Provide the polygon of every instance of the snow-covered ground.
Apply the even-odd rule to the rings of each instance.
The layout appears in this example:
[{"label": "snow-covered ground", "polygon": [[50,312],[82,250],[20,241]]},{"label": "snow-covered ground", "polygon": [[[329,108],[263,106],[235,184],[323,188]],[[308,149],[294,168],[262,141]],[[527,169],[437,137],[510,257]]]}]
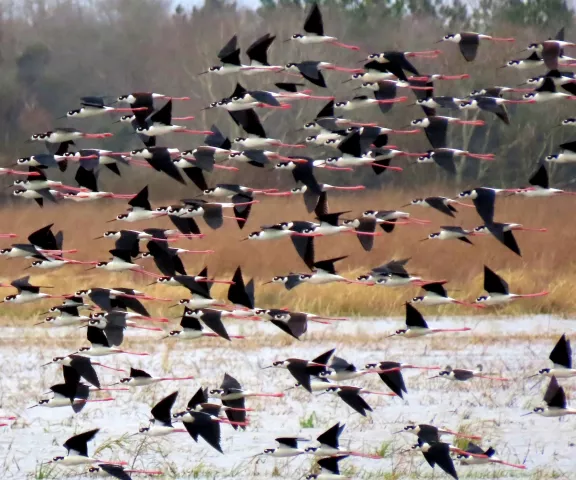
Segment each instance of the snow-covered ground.
[{"label": "snow-covered ground", "polygon": [[[541,402],[547,379],[534,388],[539,379],[524,378],[551,364],[547,357],[561,334],[574,332],[576,321],[541,316],[528,318],[437,318],[422,309],[432,328],[472,326],[471,332],[435,335],[418,339],[386,338],[403,323],[400,318],[354,319],[329,325],[312,324],[302,342],[291,339],[271,325],[247,321],[228,322],[230,333],[247,335],[247,340],[205,339],[201,341],[159,340],[163,335],[144,331],[128,332],[128,349],[150,352],[148,357],[121,355],[100,358],[104,364],[120,368],[139,367],[156,376],[195,376],[194,380],[162,383],[129,391],[108,392],[116,398],[113,402],[88,404],[81,414],[74,415],[70,408],[30,408],[53,384],[61,382],[60,366],[40,367],[54,356],[70,353],[86,343],[83,331],[73,328],[0,328],[0,415],[16,415],[19,419],[10,427],[0,428],[0,466],[2,479],[49,478],[91,478],[81,469],[54,468],[40,464],[66,452],[60,445],[73,434],[94,428],[101,429],[88,451],[99,449],[100,458],[127,461],[137,469],[163,470],[168,478],[300,478],[312,469],[313,459],[305,454],[293,460],[253,457],[265,448],[275,447],[274,437],[297,436],[312,439],[338,421],[347,423],[342,439],[343,447],[385,455],[379,460],[351,457],[342,462],[343,471],[353,478],[425,478],[434,473],[418,452],[406,452],[417,438],[407,433],[393,434],[409,422],[430,423],[483,436],[482,447],[494,446],[502,460],[526,465],[527,471],[495,466],[456,466],[461,478],[574,478],[576,418],[552,419],[532,415],[521,417]],[[364,396],[375,411],[365,419],[333,395],[311,395],[301,389],[284,391],[295,382],[286,370],[261,368],[276,360],[292,357],[310,359],[331,348],[337,348],[337,354],[360,367],[372,361],[396,360],[417,365],[473,368],[480,362],[486,372],[511,379],[507,383],[479,379],[457,384],[439,378],[429,379],[431,371],[405,370],[404,375],[409,392],[405,400],[375,395]],[[264,392],[285,392],[285,398],[253,398],[247,400],[251,424],[244,433],[222,425],[224,456],[210,447],[201,439],[197,445],[185,432],[143,442],[143,436],[127,437],[147,422],[153,404],[173,391],[179,390],[176,410],[181,410],[199,386],[218,387],[225,372],[237,378],[246,389]],[[376,375],[368,375],[347,383],[381,391],[388,390]],[[115,383],[122,374],[96,367],[104,385]],[[569,399],[576,385],[576,379],[561,380]],[[435,478],[449,478],[439,470]]]}]

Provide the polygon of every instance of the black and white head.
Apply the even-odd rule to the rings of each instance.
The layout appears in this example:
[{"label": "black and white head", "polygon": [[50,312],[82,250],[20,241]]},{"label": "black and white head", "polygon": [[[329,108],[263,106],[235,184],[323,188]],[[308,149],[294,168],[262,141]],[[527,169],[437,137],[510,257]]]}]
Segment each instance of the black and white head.
[{"label": "black and white head", "polygon": [[478,196],[478,192],[477,194],[476,190],[467,190],[460,192],[458,195],[459,198],[468,198],[473,200],[477,198]]}]

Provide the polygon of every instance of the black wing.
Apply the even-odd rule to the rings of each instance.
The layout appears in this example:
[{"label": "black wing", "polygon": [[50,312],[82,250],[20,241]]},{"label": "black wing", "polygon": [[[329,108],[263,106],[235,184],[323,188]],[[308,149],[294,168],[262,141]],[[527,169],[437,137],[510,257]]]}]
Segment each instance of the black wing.
[{"label": "black wing", "polygon": [[206,325],[209,328],[221,337],[227,340],[231,340],[222,321],[221,312],[214,310],[205,309],[203,311],[201,319]]},{"label": "black wing", "polygon": [[459,47],[462,54],[465,60],[469,62],[473,61],[476,57],[478,49],[480,43],[478,34],[464,32],[459,35],[461,35],[461,39],[459,43]]},{"label": "black wing", "polygon": [[79,453],[82,456],[88,456],[87,443],[93,439],[99,431],[99,429],[94,429],[74,436],[69,438],[63,445],[69,452],[72,450]]},{"label": "black wing", "polygon": [[407,327],[428,328],[428,326],[421,313],[414,307],[410,304],[406,302],[406,323]]},{"label": "black wing", "polygon": [[111,346],[110,345],[104,333],[100,328],[89,326],[87,329],[87,339],[91,344],[100,345],[107,347]]},{"label": "black wing", "polygon": [[509,287],[507,282],[501,277],[494,272],[488,267],[484,265],[484,290],[489,293],[495,293],[497,294],[508,295],[509,291]]},{"label": "black wing", "polygon": [[324,32],[322,16],[320,9],[317,3],[314,3],[311,8],[305,20],[304,25],[304,32],[314,34],[318,36],[324,36]]},{"label": "black wing", "polygon": [[178,391],[176,391],[161,400],[151,409],[151,413],[155,420],[156,420],[167,426],[171,426],[171,411],[176,400],[178,395]]},{"label": "black wing", "polygon": [[363,416],[367,416],[366,413],[368,411],[373,411],[369,404],[355,391],[351,390],[343,390],[338,392],[338,396],[348,405],[357,412]]},{"label": "black wing", "polygon": [[70,355],[71,360],[70,365],[73,368],[89,383],[98,388],[100,388],[100,382],[98,378],[97,374],[88,357],[84,357],[80,355]]},{"label": "black wing", "polygon": [[559,365],[569,369],[573,368],[572,367],[572,352],[570,342],[564,333],[561,338],[560,338],[551,352],[549,358],[555,365]]},{"label": "black wing", "polygon": [[128,203],[131,207],[140,208],[147,210],[151,210],[152,208],[150,203],[148,199],[149,194],[148,193],[148,186],[145,186],[136,196],[131,199]]},{"label": "black wing", "polygon": [[545,189],[549,188],[549,179],[547,169],[543,163],[530,178],[529,183],[534,186],[540,187]]},{"label": "black wing", "polygon": [[446,139],[447,139],[448,123],[446,120],[440,118],[434,117],[429,117],[429,126],[424,128],[425,133],[428,140],[433,148],[446,148],[447,144]]},{"label": "black wing", "polygon": [[244,109],[246,110],[233,111],[229,111],[230,115],[236,124],[249,134],[251,134],[262,138],[266,137],[266,133],[263,127],[257,114],[254,109]]}]

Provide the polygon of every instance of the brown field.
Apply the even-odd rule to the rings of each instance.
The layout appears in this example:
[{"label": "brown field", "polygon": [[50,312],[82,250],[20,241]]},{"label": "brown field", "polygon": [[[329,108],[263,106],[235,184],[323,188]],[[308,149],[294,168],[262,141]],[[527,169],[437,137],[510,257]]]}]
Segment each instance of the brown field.
[{"label": "brown field", "polygon": [[[550,296],[536,301],[520,301],[505,308],[504,313],[552,313],[566,315],[575,310],[571,284],[574,278],[573,235],[569,228],[574,210],[572,197],[542,199],[504,198],[497,201],[497,220],[524,224],[528,227],[547,227],[548,233],[516,232],[523,255],[520,259],[490,237],[476,237],[472,246],[456,241],[420,241],[440,225],[455,224],[470,228],[479,224],[475,210],[461,207],[455,220],[435,211],[418,207],[406,207],[414,216],[431,220],[431,225],[401,225],[394,232],[377,237],[372,252],[364,252],[353,234],[316,239],[316,259],[325,259],[345,255],[349,257],[338,264],[339,271],[349,279],[393,258],[411,257],[409,271],[426,279],[446,279],[454,297],[470,300],[482,293],[482,265],[486,264],[507,278],[514,293],[526,293],[549,290]],[[258,230],[259,225],[278,221],[312,218],[305,211],[301,198],[260,197],[263,202],[255,206],[244,231],[240,231],[234,220],[227,220],[222,230],[212,231],[199,221],[206,238],[177,242],[183,248],[214,249],[217,253],[210,255],[184,255],[189,273],[197,273],[205,264],[215,278],[229,278],[236,266],[241,265],[246,278],[255,277],[257,304],[263,307],[273,306],[333,315],[381,315],[400,314],[403,301],[419,293],[417,288],[391,288],[336,284],[317,286],[303,285],[289,292],[279,285],[261,285],[272,276],[307,270],[288,239],[265,242],[240,242],[250,231]],[[111,203],[49,206],[43,209],[32,206],[20,206],[2,213],[2,231],[17,233],[23,242],[33,226],[38,227],[54,221],[54,231],[61,229],[65,232],[65,249],[76,248],[80,251],[73,258],[84,260],[104,260],[108,258],[107,250],[114,247],[110,239],[93,240],[107,229],[145,228],[152,223],[104,223],[124,210],[125,204]],[[95,286],[135,286],[155,295],[177,299],[186,296],[186,290],[160,286],[145,287],[150,278],[128,273],[110,274],[98,271],[85,272],[87,266],[69,265],[54,271],[24,270],[29,260],[0,258],[2,265],[2,281],[8,281],[30,273],[33,283],[54,286],[53,293],[70,293],[77,289]],[[385,209],[399,208],[413,198],[413,192],[385,192],[368,192],[330,196],[330,211],[351,210],[350,217],[368,208]],[[7,317],[27,318],[46,309],[43,303],[21,307],[6,306]],[[441,188],[431,188],[419,194],[456,194]],[[472,313],[464,307],[443,307],[447,313]],[[216,284],[213,292],[216,297],[225,299],[225,287]],[[147,270],[157,271],[150,260],[140,261]],[[169,226],[168,218],[154,221],[155,226]],[[7,247],[12,241],[2,240]],[[154,205],[170,202],[156,201]]]}]

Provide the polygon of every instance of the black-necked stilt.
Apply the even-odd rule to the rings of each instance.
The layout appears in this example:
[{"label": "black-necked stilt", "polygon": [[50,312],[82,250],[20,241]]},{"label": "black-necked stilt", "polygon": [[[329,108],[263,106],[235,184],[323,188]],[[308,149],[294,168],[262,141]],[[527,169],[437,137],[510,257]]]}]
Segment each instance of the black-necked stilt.
[{"label": "black-necked stilt", "polygon": [[424,440],[430,443],[439,442],[442,435],[452,435],[460,438],[464,438],[472,440],[482,440],[483,437],[466,435],[446,428],[441,428],[427,424],[411,424],[404,426],[403,430],[401,430],[393,433],[401,433],[406,432],[411,433]]},{"label": "black-necked stilt", "polygon": [[[521,231],[544,232],[549,231],[545,228],[533,228],[525,227],[521,224],[513,223],[502,223],[502,228],[504,232],[511,231]],[[474,228],[475,235],[485,235],[490,233],[489,228],[485,225],[481,225]]]},{"label": "black-necked stilt", "polygon": [[396,210],[367,210],[362,213],[363,217],[375,218],[378,225],[387,233],[391,233],[394,229],[396,225],[408,224],[410,223],[421,224],[425,224],[430,222],[427,220],[413,219],[409,213]]},{"label": "black-necked stilt", "polygon": [[175,391],[161,400],[152,408],[150,412],[153,418],[149,420],[151,425],[139,428],[139,433],[149,437],[156,437],[165,436],[174,433],[187,433],[187,430],[182,428],[177,428],[172,425],[172,417],[171,412],[178,395],[178,391]]},{"label": "black-necked stilt", "polygon": [[91,343],[91,347],[81,347],[76,353],[92,357],[105,356],[116,354],[121,354],[121,353],[134,355],[145,356],[150,354],[143,352],[132,352],[111,346],[103,330],[93,326],[89,326],[87,329],[87,340]]},{"label": "black-necked stilt", "polygon": [[120,465],[126,465],[126,462],[115,461],[113,462],[108,462],[90,457],[88,455],[88,449],[87,445],[96,435],[99,431],[99,429],[95,429],[89,431],[83,432],[67,439],[63,446],[67,451],[67,456],[57,456],[47,463],[57,463],[64,466],[73,466],[93,464],[98,463]]},{"label": "black-necked stilt", "polygon": [[[453,450],[449,444],[441,442],[428,443],[425,441],[419,438],[418,443],[412,446],[413,450],[421,451],[428,464],[433,468],[437,465],[446,473],[455,479],[458,480],[458,476],[450,453]],[[458,454],[464,450],[456,449]]]},{"label": "black-necked stilt", "polygon": [[481,296],[476,299],[476,303],[478,303],[489,306],[505,304],[517,299],[537,297],[545,296],[550,292],[544,291],[538,293],[528,294],[516,294],[510,293],[508,283],[501,277],[494,272],[488,267],[484,265],[484,290],[489,294]]},{"label": "black-necked stilt", "polygon": [[246,54],[250,61],[250,69],[245,69],[241,71],[248,75],[269,72],[278,72],[284,69],[282,66],[273,66],[269,64],[267,53],[269,48],[276,38],[277,37],[267,33],[260,37],[251,44],[246,50]]},{"label": "black-necked stilt", "polygon": [[515,38],[504,38],[471,32],[462,32],[454,34],[446,34],[439,42],[449,42],[458,44],[461,53],[464,59],[469,62],[473,61],[476,58],[480,41],[483,40],[498,42],[514,42]]},{"label": "black-necked stilt", "polygon": [[433,148],[447,148],[447,138],[448,126],[452,124],[478,126],[482,126],[486,123],[482,120],[464,120],[452,117],[434,116],[411,120],[410,126],[423,129],[429,141]]},{"label": "black-necked stilt", "polygon": [[107,106],[104,97],[96,96],[85,96],[80,99],[81,108],[77,109],[69,110],[63,118],[67,117],[70,118],[86,118],[105,114],[106,113],[140,111],[146,111],[147,107],[120,108]]},{"label": "black-necked stilt", "polygon": [[542,85],[535,89],[533,92],[525,93],[522,97],[526,102],[535,103],[542,103],[554,100],[566,99],[569,100],[576,100],[576,96],[569,93],[558,92],[556,86],[551,78],[549,77],[542,82]]},{"label": "black-necked stilt", "polygon": [[359,47],[342,43],[338,41],[336,37],[328,36],[324,35],[324,28],[322,16],[320,9],[317,3],[313,3],[310,10],[307,15],[303,26],[304,34],[300,33],[296,33],[287,41],[291,40],[303,44],[312,44],[327,43],[350,50],[358,51]]},{"label": "black-necked stilt", "polygon": [[421,313],[409,303],[406,303],[406,328],[398,330],[393,334],[388,337],[401,336],[408,338],[412,338],[424,336],[429,334],[445,332],[461,332],[473,330],[468,327],[445,329],[433,329],[429,328]]},{"label": "black-necked stilt", "polygon": [[[199,437],[202,437],[208,444],[221,453],[223,453],[220,443],[221,441],[221,434],[220,423],[226,423],[230,424],[236,428],[239,426],[244,427],[248,423],[238,421],[226,420],[216,417],[204,412],[197,412],[189,409],[188,411],[177,414],[186,429],[192,438],[197,442]],[[240,413],[235,411],[234,413]]]},{"label": "black-necked stilt", "polygon": [[573,368],[572,357],[572,351],[570,341],[564,333],[558,341],[552,350],[549,356],[550,361],[553,363],[553,368],[544,368],[539,370],[537,374],[530,376],[533,377],[539,375],[550,377],[565,378],[576,377],[576,369]]},{"label": "black-necked stilt", "polygon": [[55,364],[61,365],[73,368],[77,373],[89,383],[97,388],[100,388],[100,382],[97,374],[93,366],[94,364],[111,370],[125,372],[124,370],[108,367],[96,362],[92,362],[90,358],[76,354],[72,354],[64,357],[54,357],[51,362],[42,365],[42,367],[47,366],[54,363]]},{"label": "black-necked stilt", "polygon": [[[357,369],[357,367],[340,357],[334,356],[328,368],[321,372],[316,376],[337,382],[341,381],[350,380],[369,373],[389,373],[387,372],[375,369]],[[393,367],[391,371],[399,371],[398,367]]]},{"label": "black-necked stilt", "polygon": [[507,104],[533,103],[529,100],[513,100],[496,97],[482,96],[476,96],[468,100],[463,101],[458,104],[458,108],[462,111],[480,109],[494,114],[507,125],[511,124],[508,112],[505,106]]},{"label": "black-necked stilt", "polygon": [[301,386],[312,394],[311,377],[317,377],[319,373],[325,371],[327,365],[335,350],[336,349],[331,349],[310,361],[297,358],[289,358],[284,360],[276,361],[271,365],[263,368],[285,368],[297,381]]},{"label": "black-necked stilt", "polygon": [[237,37],[235,34],[221,49],[218,53],[217,56],[221,63],[221,65],[212,66],[207,70],[200,73],[199,75],[211,73],[211,74],[224,75],[232,73],[237,73],[243,71],[250,70],[255,67],[243,65],[240,60],[240,49],[237,45]]},{"label": "black-necked stilt", "polygon": [[355,281],[347,279],[336,273],[334,264],[339,261],[348,257],[346,256],[343,256],[320,261],[313,263],[313,273],[309,274],[300,274],[299,277],[300,282],[318,285],[335,282],[356,283]]},{"label": "black-necked stilt", "polygon": [[46,314],[50,312],[58,312],[59,316],[49,316],[39,323],[33,324],[36,325],[46,324],[59,327],[64,326],[80,325],[81,324],[89,321],[90,317],[84,315],[80,315],[78,307],[74,306],[59,306],[57,307],[52,307]]},{"label": "black-necked stilt", "polygon": [[29,283],[29,275],[15,280],[10,283],[11,286],[17,289],[17,294],[6,296],[0,303],[4,303],[23,304],[47,298],[66,298],[60,295],[53,295],[41,292],[40,293],[40,288],[51,288],[53,287],[41,286],[35,286]]},{"label": "black-necked stilt", "polygon": [[435,58],[442,53],[440,50],[429,50],[427,51],[404,52],[400,51],[389,51],[371,54],[366,57],[367,60],[371,60],[386,65],[395,76],[400,77],[397,73],[402,70],[405,70],[419,77],[420,73],[408,59],[409,58]]},{"label": "black-necked stilt", "polygon": [[246,398],[253,397],[284,397],[284,393],[270,393],[256,392],[244,390],[238,381],[229,374],[225,373],[224,378],[219,388],[215,389],[210,389],[208,393],[210,397],[216,398],[220,399],[225,406],[245,408],[244,402]]},{"label": "black-necked stilt", "polygon": [[51,130],[40,133],[36,133],[31,136],[29,140],[36,141],[42,141],[50,143],[58,143],[58,144],[71,141],[82,138],[87,139],[102,139],[112,137],[113,133],[84,133],[74,128],[68,127],[58,127]]},{"label": "black-necked stilt", "polygon": [[92,466],[88,468],[87,472],[102,477],[113,477],[122,480],[129,480],[132,478],[125,475],[134,474],[132,473],[150,475],[163,475],[164,471],[152,470],[147,470],[127,468],[121,465],[111,464],[99,464],[96,466]]},{"label": "black-necked stilt", "polygon": [[130,370],[129,377],[125,377],[120,379],[119,384],[125,385],[129,387],[135,387],[146,386],[165,381],[181,381],[193,379],[195,378],[193,376],[179,377],[154,377],[142,370],[133,368],[131,366]]},{"label": "black-necked stilt", "polygon": [[[245,338],[244,336],[234,335],[229,335],[222,321],[223,317],[234,318],[246,318],[234,315],[232,312],[227,312],[206,308],[200,308],[192,309],[186,306],[180,324],[183,330],[179,331],[171,331],[168,337],[175,337],[185,339],[195,339],[203,337],[220,337],[230,341],[232,338],[239,339]],[[215,333],[204,333],[200,320],[209,328]]]},{"label": "black-necked stilt", "polygon": [[307,453],[303,448],[299,447],[298,443],[310,441],[308,439],[296,437],[280,437],[275,439],[278,445],[276,448],[268,448],[263,450],[263,452],[257,455],[264,455],[279,458],[284,458],[295,457]]},{"label": "black-necked stilt", "polygon": [[327,430],[318,436],[315,440],[320,444],[316,446],[305,447],[305,451],[314,455],[314,456],[327,457],[332,457],[337,455],[354,456],[377,459],[383,458],[379,455],[368,454],[360,452],[342,449],[339,444],[339,438],[344,431],[345,425],[338,422]]},{"label": "black-necked stilt", "polygon": [[560,417],[568,415],[576,415],[576,410],[568,407],[564,389],[559,385],[555,376],[552,376],[548,386],[544,395],[544,403],[546,403],[546,407],[535,407],[532,411],[525,414],[523,416],[529,415],[534,413],[546,417]]},{"label": "black-necked stilt", "polygon": [[426,292],[425,295],[412,298],[408,303],[418,304],[428,306],[433,306],[450,304],[454,304],[470,306],[474,306],[476,305],[457,300],[449,296],[444,286],[445,282],[431,282],[421,286],[422,289]]},{"label": "black-necked stilt", "polygon": [[[419,206],[430,207],[451,217],[454,217],[454,213],[458,213],[453,204],[461,204],[459,202],[445,197],[435,196],[430,197],[413,199],[410,203],[403,206],[402,208],[412,205]],[[466,204],[462,204],[463,206]]]},{"label": "black-necked stilt", "polygon": [[112,288],[106,288],[92,287],[94,288],[80,290],[75,292],[74,296],[82,297],[87,297],[102,310],[109,311],[114,309],[125,310],[129,309],[144,317],[151,317],[148,311],[140,301],[144,300],[171,301],[168,299],[163,299],[147,295],[142,292],[129,288],[120,287]]},{"label": "black-necked stilt", "polygon": [[439,109],[458,110],[458,104],[465,100],[462,98],[447,96],[431,96],[416,100],[416,105],[430,109]]},{"label": "black-necked stilt", "polygon": [[359,387],[347,386],[340,385],[338,386],[329,386],[324,393],[329,393],[337,395],[339,397],[356,412],[365,417],[367,416],[366,411],[372,412],[373,410],[371,406],[364,400],[361,394],[373,394],[391,396],[396,396],[396,393],[370,391]]},{"label": "black-necked stilt", "polygon": [[[256,309],[254,312],[255,317],[264,321],[268,321],[289,335],[298,340],[307,332],[309,316],[308,314],[300,312],[291,312],[279,309]],[[329,323],[323,321],[317,320],[321,323]]]},{"label": "black-necked stilt", "polygon": [[432,366],[417,366],[406,363],[391,361],[383,361],[376,363],[370,363],[365,365],[365,369],[375,370],[374,369],[380,370],[378,374],[380,378],[395,394],[401,398],[403,398],[403,394],[408,392],[401,372],[404,369],[438,370],[440,367]]},{"label": "black-necked stilt", "polygon": [[574,47],[576,44],[574,43],[558,40],[550,39],[539,43],[533,43],[529,44],[526,50],[535,52],[541,56],[544,63],[549,70],[557,70],[559,65],[559,59],[563,54],[565,47]]},{"label": "black-necked stilt", "polygon": [[431,239],[434,240],[442,240],[457,239],[469,244],[472,245],[474,244],[467,238],[474,235],[473,230],[468,230],[458,226],[440,226],[440,230],[441,231],[429,234],[426,238],[422,239],[422,241]]},{"label": "black-necked stilt", "polygon": [[501,189],[486,187],[477,187],[477,188],[460,192],[457,198],[464,199],[468,198],[472,200],[478,214],[487,225],[490,225],[494,223],[494,210],[496,197],[499,195],[503,195],[509,193],[515,193],[518,189]]},{"label": "black-necked stilt", "polygon": [[[464,453],[459,453],[456,458],[460,461],[460,465],[474,465],[495,464],[509,466],[520,469],[526,469],[526,466],[522,464],[515,464],[504,461],[495,456],[495,450],[491,447],[485,450],[484,450],[472,442],[469,442]],[[468,454],[472,454],[479,455],[474,457]]]},{"label": "black-necked stilt", "polygon": [[482,378],[492,380],[503,381],[507,381],[510,379],[499,377],[495,377],[482,374],[483,368],[481,364],[478,364],[475,370],[468,369],[464,369],[452,368],[449,364],[435,376],[429,378],[444,378],[450,380],[461,381],[465,381],[469,380],[473,378]]},{"label": "black-necked stilt", "polygon": [[[164,135],[171,132],[178,132],[203,135],[211,135],[212,131],[202,130],[194,130],[178,125],[172,124],[172,98],[165,105],[148,116],[145,121],[146,125],[136,127],[136,132],[150,137]],[[182,119],[190,120],[194,119],[194,117],[182,117]]]},{"label": "black-necked stilt", "polygon": [[[110,397],[90,400],[89,395],[92,388],[80,382],[80,376],[74,367],[63,366],[64,383],[51,386],[49,389],[53,393],[53,397],[49,399],[42,399],[36,404],[27,408],[43,407],[54,408],[71,406],[75,414],[81,412],[88,402],[107,402],[115,399]],[[99,390],[118,390],[113,388],[96,389]]]},{"label": "black-necked stilt", "polygon": [[547,168],[545,164],[541,164],[538,168],[532,175],[529,180],[531,187],[516,189],[515,194],[527,197],[545,197],[559,195],[576,195],[576,192],[570,192],[555,188],[551,188],[549,185],[549,178]]},{"label": "black-necked stilt", "polygon": [[411,275],[406,271],[405,266],[409,260],[410,259],[392,260],[380,266],[373,268],[368,275],[363,275],[358,277],[357,280],[365,284],[370,285],[401,286],[413,284],[420,285],[428,282],[422,280],[421,277],[416,277]]},{"label": "black-necked stilt", "polygon": [[150,202],[148,198],[148,186],[145,186],[137,195],[130,199],[128,203],[130,207],[128,213],[118,215],[115,219],[108,221],[108,223],[118,220],[123,221],[132,222],[151,219],[167,215],[165,211],[152,210]]},{"label": "black-necked stilt", "polygon": [[567,142],[559,145],[560,152],[556,154],[546,156],[545,161],[552,163],[561,163],[563,164],[568,163],[572,163],[576,162],[576,142]]},{"label": "black-necked stilt", "polygon": [[354,97],[350,100],[335,102],[335,108],[344,111],[349,111],[356,110],[376,105],[380,107],[383,105],[387,107],[383,109],[381,108],[382,113],[386,113],[389,109],[390,104],[397,103],[401,103],[406,101],[408,97],[382,98],[370,98],[364,95]]},{"label": "black-necked stilt", "polygon": [[305,79],[317,86],[324,88],[328,88],[322,73],[322,70],[329,70],[353,73],[356,73],[362,70],[351,68],[347,68],[334,65],[333,63],[318,61],[306,60],[308,61],[296,62],[292,62],[285,65],[285,70],[292,73],[299,74]]}]

